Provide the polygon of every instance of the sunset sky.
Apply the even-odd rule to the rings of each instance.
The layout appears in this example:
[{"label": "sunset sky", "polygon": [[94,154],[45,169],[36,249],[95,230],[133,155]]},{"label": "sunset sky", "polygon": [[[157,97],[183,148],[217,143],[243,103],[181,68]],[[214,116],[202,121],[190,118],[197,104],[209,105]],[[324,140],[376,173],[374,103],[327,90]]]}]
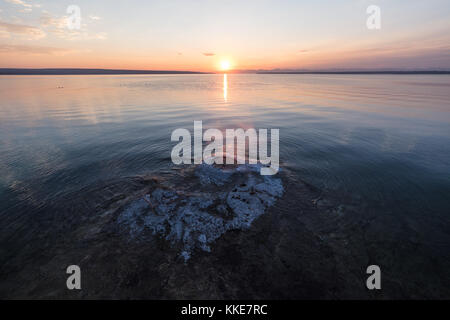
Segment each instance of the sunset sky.
[{"label": "sunset sky", "polygon": [[[358,69],[410,69],[439,68],[450,69],[450,2],[446,0],[389,0],[305,1],[299,0],[212,1],[172,1],[104,0],[92,1],[0,0],[0,68],[104,68],[215,71],[227,60],[233,69],[320,69],[335,68]],[[381,7],[381,30],[370,30],[366,27],[367,7],[373,4]],[[81,30],[68,30],[66,22],[68,5],[78,5],[81,10]]]}]

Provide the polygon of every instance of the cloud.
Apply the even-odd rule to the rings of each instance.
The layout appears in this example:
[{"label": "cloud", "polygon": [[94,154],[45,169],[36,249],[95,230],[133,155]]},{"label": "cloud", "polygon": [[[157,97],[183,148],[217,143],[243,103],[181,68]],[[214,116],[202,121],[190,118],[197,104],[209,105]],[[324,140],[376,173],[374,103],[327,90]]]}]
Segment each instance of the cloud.
[{"label": "cloud", "polygon": [[21,0],[5,0],[6,2],[14,4],[21,5],[25,7],[32,7],[32,5],[25,2]]},{"label": "cloud", "polygon": [[41,26],[46,27],[52,27],[58,29],[64,29],[67,25],[67,17],[55,18],[54,18],[49,14],[45,14],[40,17],[40,22]]},{"label": "cloud", "polygon": [[42,30],[41,29],[36,27],[19,24],[14,24],[2,22],[0,20],[0,32],[5,33],[5,32],[24,35],[32,37],[29,39],[40,39],[46,36],[46,33]]},{"label": "cloud", "polygon": [[103,32],[99,32],[94,34],[88,32],[85,24],[82,25],[80,30],[69,30],[67,27],[67,16],[57,17],[53,17],[49,14],[43,14],[40,19],[41,26],[53,34],[60,38],[67,40],[103,40],[107,39],[107,33]]},{"label": "cloud", "polygon": [[41,8],[40,7],[42,6],[39,4],[31,4],[21,0],[4,0],[7,2],[13,4],[22,6],[24,8],[19,12],[31,12],[33,7]]},{"label": "cloud", "polygon": [[19,45],[14,45],[0,44],[0,52],[15,53],[38,54],[53,54],[51,55],[58,54],[56,55],[66,54],[71,52],[71,50],[67,49],[53,47],[41,46]]},{"label": "cloud", "polygon": [[102,18],[98,16],[91,15],[88,17],[92,20],[96,20],[97,21],[102,19]]},{"label": "cloud", "polygon": [[0,38],[10,38],[10,33],[4,30],[0,29]]},{"label": "cloud", "polygon": [[103,32],[100,32],[88,37],[88,39],[92,39],[105,40],[107,39],[107,33]]},{"label": "cloud", "polygon": [[207,57],[211,56],[215,56],[215,53],[214,53],[207,52],[202,54],[205,56],[209,56]]},{"label": "cloud", "polygon": [[108,34],[104,32],[93,33],[89,33],[86,31],[81,31],[83,30],[78,31],[74,30],[75,31],[69,31],[58,34],[59,37],[63,39],[71,41],[86,40],[105,40],[108,38]]}]

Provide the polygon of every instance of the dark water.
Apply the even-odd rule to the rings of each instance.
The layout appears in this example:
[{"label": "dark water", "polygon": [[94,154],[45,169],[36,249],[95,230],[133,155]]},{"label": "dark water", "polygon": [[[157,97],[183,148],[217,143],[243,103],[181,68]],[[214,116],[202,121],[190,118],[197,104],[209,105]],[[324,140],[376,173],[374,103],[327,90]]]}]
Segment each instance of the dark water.
[{"label": "dark water", "polygon": [[[65,205],[60,202],[75,195],[88,198],[93,196],[89,190],[112,181],[149,174],[160,175],[172,167],[170,153],[174,144],[170,140],[171,132],[177,128],[188,128],[192,133],[194,120],[203,120],[203,128],[280,128],[280,160],[285,182],[291,188],[286,197],[295,197],[304,191],[294,189],[301,182],[316,190],[313,201],[329,201],[333,207],[331,215],[344,216],[333,233],[322,228],[317,224],[327,225],[328,215],[321,222],[303,221],[313,234],[345,233],[347,241],[360,241],[356,234],[369,225],[365,237],[372,237],[371,247],[381,249],[377,256],[383,256],[384,245],[393,257],[397,254],[410,267],[400,268],[401,261],[391,262],[397,272],[428,272],[413,265],[433,260],[436,265],[424,268],[438,275],[430,289],[421,295],[411,287],[396,290],[391,296],[398,297],[446,296],[445,281],[450,281],[446,268],[449,262],[450,212],[450,77],[445,75],[231,75],[75,76],[0,76],[0,230],[2,246],[0,260],[3,266],[2,280],[21,273],[20,260],[16,259],[12,268],[10,261],[39,233],[52,234],[49,230],[31,228],[33,221],[41,219],[50,204]],[[289,216],[299,216],[301,204],[287,199]],[[423,246],[415,253],[413,248],[397,251],[393,246],[404,242]],[[369,250],[368,245],[361,243],[348,250],[354,255]],[[11,291],[5,286],[1,293],[7,297]],[[349,227],[356,218],[358,222],[353,229]],[[58,212],[52,212],[52,219],[57,219]],[[334,252],[339,252],[338,246],[332,246]],[[341,294],[336,293],[336,297],[353,296]],[[255,297],[256,288],[248,296]],[[37,291],[26,295],[41,295]],[[352,213],[346,216],[347,207]]]}]

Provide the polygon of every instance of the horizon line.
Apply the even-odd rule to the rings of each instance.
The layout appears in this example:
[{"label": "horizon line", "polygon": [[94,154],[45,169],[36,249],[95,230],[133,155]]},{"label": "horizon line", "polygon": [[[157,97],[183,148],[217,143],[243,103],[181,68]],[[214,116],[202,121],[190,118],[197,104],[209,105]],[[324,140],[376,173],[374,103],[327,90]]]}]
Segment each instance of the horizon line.
[{"label": "horizon line", "polygon": [[267,70],[261,69],[235,70],[231,70],[211,72],[174,70],[155,70],[133,69],[116,69],[94,68],[0,68],[0,75],[100,75],[141,74],[221,74],[225,73],[236,74],[450,74],[450,69],[411,69],[407,70],[387,68],[385,69],[343,69],[334,68],[318,70],[300,69],[273,69]]}]

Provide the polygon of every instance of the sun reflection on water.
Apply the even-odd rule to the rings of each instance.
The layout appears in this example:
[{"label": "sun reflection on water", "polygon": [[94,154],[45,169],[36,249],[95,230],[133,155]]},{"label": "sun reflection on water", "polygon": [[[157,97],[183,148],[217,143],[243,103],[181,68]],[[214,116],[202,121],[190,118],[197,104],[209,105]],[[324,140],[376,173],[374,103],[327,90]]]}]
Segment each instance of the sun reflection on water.
[{"label": "sun reflection on water", "polygon": [[227,74],[224,74],[223,81],[223,97],[225,102],[227,102],[228,91]]}]

